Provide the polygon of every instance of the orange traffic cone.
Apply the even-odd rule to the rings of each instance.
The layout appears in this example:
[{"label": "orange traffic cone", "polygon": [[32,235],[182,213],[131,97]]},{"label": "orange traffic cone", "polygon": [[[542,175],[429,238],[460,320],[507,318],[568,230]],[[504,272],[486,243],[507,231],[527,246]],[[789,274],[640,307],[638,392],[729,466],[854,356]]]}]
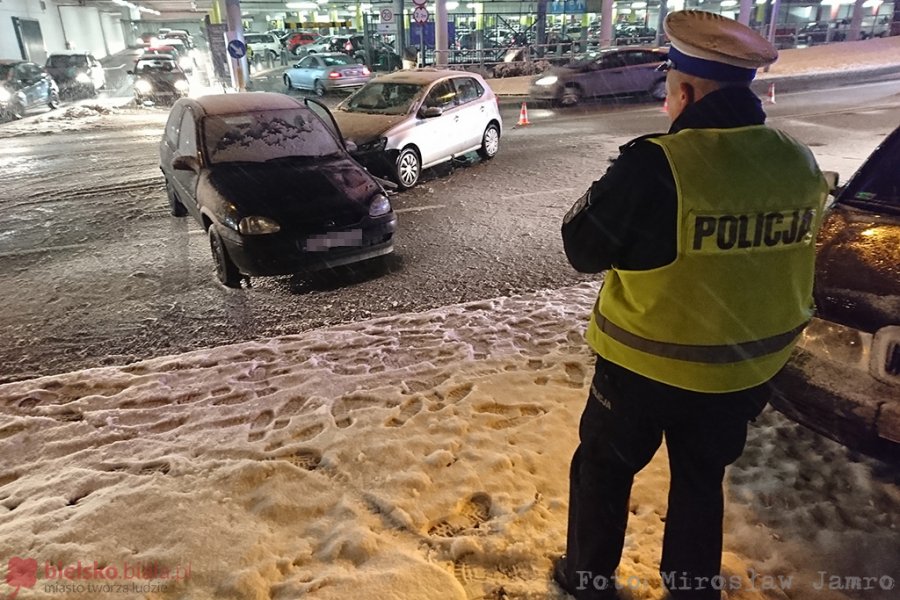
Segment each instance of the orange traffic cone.
[{"label": "orange traffic cone", "polygon": [[517,125],[518,126],[526,126],[531,124],[528,119],[526,103],[524,101],[521,106],[519,119]]},{"label": "orange traffic cone", "polygon": [[775,96],[775,84],[771,83],[769,86],[767,95],[767,99],[769,103],[774,104],[776,103]]}]

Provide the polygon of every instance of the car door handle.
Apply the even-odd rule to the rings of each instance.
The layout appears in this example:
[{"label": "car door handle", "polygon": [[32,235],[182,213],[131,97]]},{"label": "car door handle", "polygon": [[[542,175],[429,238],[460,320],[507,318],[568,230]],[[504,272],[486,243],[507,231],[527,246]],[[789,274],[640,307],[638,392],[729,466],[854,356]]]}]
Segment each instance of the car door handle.
[{"label": "car door handle", "polygon": [[459,115],[457,115],[454,117],[454,121],[458,122],[459,120]]}]

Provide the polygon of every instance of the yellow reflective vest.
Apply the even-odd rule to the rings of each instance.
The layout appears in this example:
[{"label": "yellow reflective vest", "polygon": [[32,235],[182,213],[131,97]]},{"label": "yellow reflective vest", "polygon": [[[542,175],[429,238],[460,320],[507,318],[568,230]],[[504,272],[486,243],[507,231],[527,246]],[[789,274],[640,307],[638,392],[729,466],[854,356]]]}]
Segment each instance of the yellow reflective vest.
[{"label": "yellow reflective vest", "polygon": [[676,258],[672,263],[655,269],[638,271],[613,268],[607,273],[586,334],[589,345],[604,358],[651,379],[689,390],[714,393],[736,391],[764,383],[783,367],[813,311],[814,240],[822,219],[828,187],[810,151],[787,135],[762,124],[731,129],[690,129],[647,140],[663,147],[673,174],[678,197]]}]

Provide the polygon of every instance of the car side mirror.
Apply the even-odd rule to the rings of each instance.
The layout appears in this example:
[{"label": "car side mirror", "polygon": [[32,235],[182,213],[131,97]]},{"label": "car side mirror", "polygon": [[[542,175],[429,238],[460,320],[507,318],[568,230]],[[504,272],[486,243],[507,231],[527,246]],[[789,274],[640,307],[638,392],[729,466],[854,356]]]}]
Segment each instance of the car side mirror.
[{"label": "car side mirror", "polygon": [[420,116],[423,118],[432,118],[437,117],[442,115],[443,109],[439,107],[424,107],[420,112]]},{"label": "car side mirror", "polygon": [[839,187],[839,173],[835,171],[824,171],[823,174],[828,186],[829,193],[835,195]]},{"label": "car side mirror", "polygon": [[134,74],[133,70],[129,70],[125,72],[129,75],[134,75]]},{"label": "car side mirror", "polygon": [[351,154],[357,152],[358,148],[357,144],[351,140],[345,138],[344,142],[344,146],[347,152]]},{"label": "car side mirror", "polygon": [[199,172],[200,167],[199,162],[195,156],[187,155],[178,155],[173,158],[171,164],[173,169],[178,170],[186,170],[188,171]]}]

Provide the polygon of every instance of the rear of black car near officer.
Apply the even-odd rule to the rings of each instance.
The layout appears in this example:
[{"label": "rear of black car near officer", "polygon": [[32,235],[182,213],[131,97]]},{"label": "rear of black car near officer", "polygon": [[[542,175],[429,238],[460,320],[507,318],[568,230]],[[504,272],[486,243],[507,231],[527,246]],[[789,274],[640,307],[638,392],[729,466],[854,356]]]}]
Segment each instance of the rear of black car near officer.
[{"label": "rear of black car near officer", "polygon": [[776,61],[777,49],[752,29],[716,14],[686,9],[668,14],[664,28],[671,41],[667,79],[668,113],[672,123],[667,134],[642,136],[621,147],[619,156],[566,215],[561,233],[570,265],[583,273],[606,273],[585,337],[596,356],[596,368],[579,428],[580,442],[571,463],[567,550],[554,566],[554,580],[579,600],[628,598],[627,591],[617,592],[615,574],[623,549],[633,477],[648,464],[665,438],[671,477],[660,568],[663,583],[672,599],[719,600],[726,578],[721,577],[724,471],[744,450],[748,423],[764,409],[770,395],[769,380],[784,366],[813,311],[814,240],[822,218],[828,186],[809,149],[782,132],[766,126],[761,101],[749,88],[757,69]]}]

